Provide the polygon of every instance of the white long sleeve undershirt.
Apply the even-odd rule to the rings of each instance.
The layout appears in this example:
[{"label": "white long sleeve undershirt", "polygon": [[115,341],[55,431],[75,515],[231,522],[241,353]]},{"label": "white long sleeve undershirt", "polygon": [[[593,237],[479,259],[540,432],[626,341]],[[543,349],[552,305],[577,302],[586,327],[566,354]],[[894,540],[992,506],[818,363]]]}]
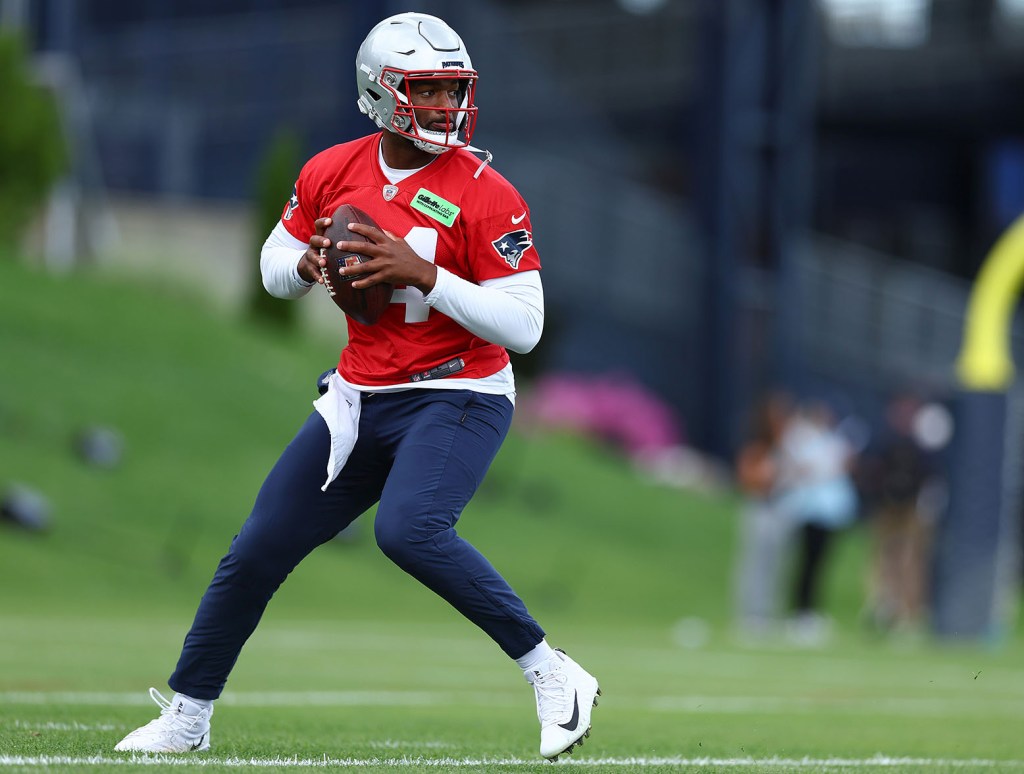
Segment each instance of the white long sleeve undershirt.
[{"label": "white long sleeve undershirt", "polygon": [[298,273],[298,266],[309,245],[295,238],[285,227],[280,220],[266,240],[261,250],[260,265],[264,288],[272,295],[279,298],[294,299],[304,296],[315,283],[306,283]]},{"label": "white long sleeve undershirt", "polygon": [[533,270],[484,281],[479,286],[438,266],[435,286],[424,298],[426,303],[454,320],[478,337],[519,353],[529,353],[538,343],[543,329],[544,311],[543,291],[539,271]]},{"label": "white long sleeve undershirt", "polygon": [[[533,270],[484,281],[478,285],[438,267],[436,285],[424,299],[427,304],[451,318],[478,337],[520,353],[530,352],[539,340],[543,329],[544,309],[543,292],[539,271]],[[280,220],[262,247],[260,264],[264,287],[270,294],[280,298],[295,299],[304,296],[315,283],[306,283],[298,273],[297,267],[308,246],[290,234]]]}]

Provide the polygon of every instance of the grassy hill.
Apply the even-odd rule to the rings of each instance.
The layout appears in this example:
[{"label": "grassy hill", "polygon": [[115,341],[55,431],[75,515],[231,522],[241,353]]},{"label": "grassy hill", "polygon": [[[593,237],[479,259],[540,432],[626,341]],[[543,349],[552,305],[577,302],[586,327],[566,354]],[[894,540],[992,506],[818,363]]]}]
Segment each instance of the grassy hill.
[{"label": "grassy hill", "polygon": [[[54,521],[49,535],[31,535],[8,529],[0,530],[0,563],[23,582],[23,592],[4,595],[3,606],[10,611],[81,610],[99,604],[191,609],[235,531],[247,513],[262,477],[310,410],[315,377],[337,359],[337,340],[276,333],[214,312],[181,292],[84,274],[55,277],[0,262],[0,324],[4,376],[0,382],[0,487],[17,480],[42,491],[52,501]],[[502,569],[541,619],[645,621],[665,626],[685,615],[727,621],[735,502],[672,490],[643,481],[616,452],[567,435],[526,436],[514,430],[483,489],[460,521],[460,530]],[[378,553],[368,524],[362,524],[353,543],[328,545],[303,564],[273,602],[275,615],[307,615],[328,606],[340,616],[411,616],[425,619],[452,614]],[[87,467],[73,454],[72,439],[82,428],[98,424],[114,427],[126,438],[123,464],[113,471]],[[858,583],[846,574],[835,599],[845,615],[855,607]]]}]

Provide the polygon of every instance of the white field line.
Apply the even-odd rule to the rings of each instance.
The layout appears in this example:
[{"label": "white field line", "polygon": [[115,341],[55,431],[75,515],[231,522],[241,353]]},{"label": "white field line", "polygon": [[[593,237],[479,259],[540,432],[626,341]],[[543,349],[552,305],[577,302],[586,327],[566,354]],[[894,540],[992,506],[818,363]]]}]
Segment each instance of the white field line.
[{"label": "white field line", "polygon": [[[969,699],[956,695],[928,698],[894,698],[876,697],[811,699],[802,697],[674,695],[615,700],[614,704],[618,709],[688,714],[816,714],[957,717],[996,713],[1006,717],[1024,718],[1024,699]],[[226,692],[218,703],[227,706],[262,707],[345,707],[518,706],[532,697],[508,693],[463,693],[420,691],[329,691],[279,692]],[[42,692],[12,691],[0,693],[0,706],[61,704],[81,706],[151,706],[151,701],[145,692]]]},{"label": "white field line", "polygon": [[649,699],[644,706],[648,710],[694,714],[701,713],[730,714],[859,714],[903,716],[957,717],[967,715],[997,713],[1004,716],[1024,717],[1024,699],[967,699],[955,696],[928,698],[902,698],[880,697],[839,698],[688,696],[665,696]]},{"label": "white field line", "polygon": [[[95,756],[78,757],[52,756],[5,756],[0,756],[0,767],[54,767],[87,766],[114,767],[122,765],[144,765],[197,767],[214,766],[233,768],[371,768],[394,769],[415,767],[422,768],[535,767],[542,763],[540,759],[504,758],[426,758],[422,757],[378,758],[218,758],[203,756],[134,755],[123,757]],[[658,767],[776,768],[786,771],[805,769],[913,767],[974,770],[992,768],[1024,768],[1024,761],[1008,760],[892,757],[877,755],[869,758],[756,758],[610,757],[561,761],[547,765],[583,767],[627,767],[631,768]]]},{"label": "white field line", "polygon": [[452,744],[439,741],[412,741],[386,739],[378,741],[372,741],[367,744],[372,748],[395,750],[406,748],[417,749],[441,749],[453,746]]},{"label": "white field line", "polygon": [[[466,698],[438,692],[378,691],[312,691],[308,692],[227,692],[217,701],[222,705],[258,707],[288,706],[292,707],[311,706],[429,706],[455,704]],[[0,693],[0,704],[20,704],[24,705],[57,704],[108,706],[149,706],[154,704],[146,692],[44,692],[12,691]]]},{"label": "white field line", "polygon": [[75,722],[29,722],[17,719],[13,723],[15,728],[30,730],[89,731],[111,731],[120,729],[122,727],[109,724],[87,724]]}]

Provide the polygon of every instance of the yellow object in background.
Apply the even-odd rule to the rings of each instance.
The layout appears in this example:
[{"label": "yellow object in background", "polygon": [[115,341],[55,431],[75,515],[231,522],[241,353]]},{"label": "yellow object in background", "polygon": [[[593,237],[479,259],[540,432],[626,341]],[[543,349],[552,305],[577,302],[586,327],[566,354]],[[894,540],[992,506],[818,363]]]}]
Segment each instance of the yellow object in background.
[{"label": "yellow object in background", "polygon": [[957,362],[957,374],[963,387],[976,391],[1005,391],[1014,379],[1014,367],[1011,353],[1010,338],[1013,313],[1024,277],[1024,216],[1019,216],[999,239],[987,257],[972,290],[965,326],[963,344]]}]

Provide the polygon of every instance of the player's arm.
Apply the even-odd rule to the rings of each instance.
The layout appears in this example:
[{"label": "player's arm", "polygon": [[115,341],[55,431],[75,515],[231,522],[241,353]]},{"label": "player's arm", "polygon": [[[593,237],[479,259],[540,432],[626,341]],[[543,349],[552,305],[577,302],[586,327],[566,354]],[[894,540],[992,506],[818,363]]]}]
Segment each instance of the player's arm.
[{"label": "player's arm", "polygon": [[435,286],[425,297],[426,303],[454,320],[478,337],[520,353],[527,353],[535,347],[542,335],[544,316],[543,291],[539,271],[533,270],[488,280],[478,286],[438,266]]},{"label": "player's arm", "polygon": [[304,296],[314,284],[324,282],[319,269],[327,263],[319,254],[320,248],[329,245],[329,240],[323,237],[324,230],[330,225],[331,218],[322,218],[315,221],[315,231],[307,244],[293,236],[280,220],[268,237],[262,248],[260,264],[264,287],[272,295],[279,298],[294,299]]},{"label": "player's arm", "polygon": [[543,328],[544,306],[539,271],[533,270],[486,280],[479,284],[465,280],[423,259],[415,253],[406,241],[393,234],[368,225],[353,223],[348,228],[371,239],[373,243],[338,242],[339,249],[357,251],[369,256],[371,260],[338,270],[342,275],[354,277],[353,288],[360,289],[382,282],[416,287],[424,293],[425,302],[451,318],[478,337],[520,353],[530,352],[539,340]]},{"label": "player's arm", "polygon": [[320,249],[330,243],[323,236],[325,229],[331,223],[331,218],[317,218],[317,211],[319,170],[323,165],[323,154],[317,154],[305,164],[283,209],[282,216],[262,247],[260,265],[264,287],[273,296],[293,300],[304,296],[314,284],[323,283],[321,267],[326,266],[326,260],[320,257]]},{"label": "player's arm", "polygon": [[436,282],[425,297],[426,303],[451,318],[479,337],[520,353],[530,352],[541,338],[544,319],[544,302],[540,274],[540,261],[533,243],[529,212],[525,202],[511,186],[494,178],[479,192],[481,215],[470,220],[466,227],[466,245],[473,282],[439,268]]}]

